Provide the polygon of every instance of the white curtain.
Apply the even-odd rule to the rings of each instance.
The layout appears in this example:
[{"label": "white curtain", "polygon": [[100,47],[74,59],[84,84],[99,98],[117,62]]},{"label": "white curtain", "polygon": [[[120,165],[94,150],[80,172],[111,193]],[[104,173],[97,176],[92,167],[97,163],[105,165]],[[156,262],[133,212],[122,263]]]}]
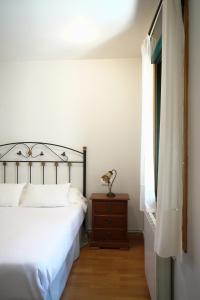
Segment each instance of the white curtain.
[{"label": "white curtain", "polygon": [[160,256],[164,257],[177,256],[181,248],[181,232],[182,210],[182,173],[183,151],[183,110],[184,88],[184,28],[182,19],[181,0],[163,0],[163,5],[162,12],[163,16],[162,33],[162,72],[161,95],[160,142],[159,151],[158,187],[157,200],[157,207],[155,245],[155,250]]},{"label": "white curtain", "polygon": [[141,48],[142,52],[142,113],[141,136],[141,148],[140,179],[140,209],[152,212],[155,211],[155,195],[154,184],[155,186],[154,177],[154,165],[153,142],[153,86],[153,66],[151,63],[151,47],[150,38],[151,37],[147,36],[143,43]]}]

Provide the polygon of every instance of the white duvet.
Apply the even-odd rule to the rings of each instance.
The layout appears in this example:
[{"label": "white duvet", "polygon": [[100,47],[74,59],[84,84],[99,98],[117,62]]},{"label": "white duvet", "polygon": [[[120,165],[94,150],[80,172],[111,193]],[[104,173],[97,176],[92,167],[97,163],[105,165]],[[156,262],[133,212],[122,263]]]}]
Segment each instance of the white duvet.
[{"label": "white duvet", "polygon": [[0,300],[13,299],[17,299],[21,300],[28,299],[45,299],[46,295],[51,284],[62,266],[75,238],[84,219],[84,212],[82,206],[77,204],[70,204],[66,207],[46,208],[6,207],[0,207],[0,226],[1,230],[0,239]]}]

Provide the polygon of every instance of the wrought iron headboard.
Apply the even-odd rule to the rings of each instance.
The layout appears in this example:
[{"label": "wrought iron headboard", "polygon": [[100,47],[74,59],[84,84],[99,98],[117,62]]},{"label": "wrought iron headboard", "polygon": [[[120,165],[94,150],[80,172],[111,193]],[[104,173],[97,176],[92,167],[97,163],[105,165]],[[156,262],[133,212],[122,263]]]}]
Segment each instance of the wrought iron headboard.
[{"label": "wrought iron headboard", "polygon": [[[29,170],[29,181],[31,184],[32,176],[32,164],[41,164],[42,172],[42,183],[45,184],[45,166],[47,163],[54,164],[55,168],[55,181],[57,185],[58,179],[58,164],[66,164],[68,168],[68,181],[71,182],[71,168],[73,164],[83,164],[83,195],[86,196],[86,158],[87,148],[83,146],[83,151],[79,151],[71,148],[55,144],[42,142],[17,142],[15,143],[9,143],[0,145],[0,161],[3,165],[3,180],[6,184],[6,166],[10,163],[14,163],[16,166],[16,178],[17,184],[19,181],[19,172],[20,164],[28,164]],[[67,152],[69,151],[79,156],[79,159],[69,159]],[[18,156],[18,159],[10,159],[8,158],[10,154],[14,154]],[[48,153],[53,159],[46,159]]]}]

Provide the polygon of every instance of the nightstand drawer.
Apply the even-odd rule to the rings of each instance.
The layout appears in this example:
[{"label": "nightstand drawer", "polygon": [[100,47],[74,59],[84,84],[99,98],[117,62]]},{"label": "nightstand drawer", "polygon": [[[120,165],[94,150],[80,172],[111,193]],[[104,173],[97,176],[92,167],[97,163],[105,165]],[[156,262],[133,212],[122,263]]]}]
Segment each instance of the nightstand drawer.
[{"label": "nightstand drawer", "polygon": [[96,228],[121,228],[119,229],[125,228],[126,230],[126,217],[124,216],[107,216],[95,215],[93,221],[93,227]]},{"label": "nightstand drawer", "polygon": [[122,241],[126,240],[127,236],[126,230],[114,229],[94,229],[94,240],[97,241]]},{"label": "nightstand drawer", "polygon": [[116,201],[94,201],[93,206],[93,213],[96,215],[102,215],[106,214],[106,215],[110,214],[117,215],[122,215],[126,214],[127,207],[126,202],[121,201],[114,202]]}]

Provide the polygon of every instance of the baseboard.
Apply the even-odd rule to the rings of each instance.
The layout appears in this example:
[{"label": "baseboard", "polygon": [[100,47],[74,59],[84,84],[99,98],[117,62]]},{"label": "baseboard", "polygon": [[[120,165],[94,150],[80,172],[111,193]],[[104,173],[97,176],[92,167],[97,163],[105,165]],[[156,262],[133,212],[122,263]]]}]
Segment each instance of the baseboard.
[{"label": "baseboard", "polygon": [[128,231],[128,235],[129,239],[134,238],[144,239],[143,231],[141,230],[130,230],[132,231]]},{"label": "baseboard", "polygon": [[135,234],[140,233],[138,234],[143,234],[143,230],[128,230],[128,235],[130,233],[131,234]]}]

